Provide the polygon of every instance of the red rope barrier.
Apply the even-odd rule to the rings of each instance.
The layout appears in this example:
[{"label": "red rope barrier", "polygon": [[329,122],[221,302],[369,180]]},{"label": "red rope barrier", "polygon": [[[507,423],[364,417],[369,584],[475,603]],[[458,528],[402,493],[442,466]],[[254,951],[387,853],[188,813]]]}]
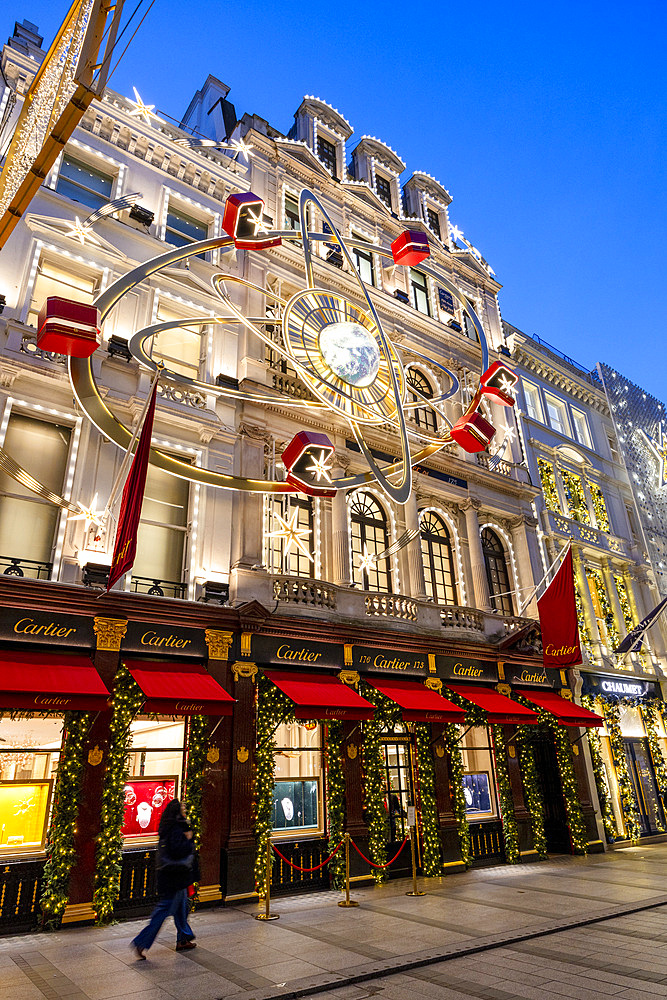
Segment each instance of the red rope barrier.
[{"label": "red rope barrier", "polygon": [[362,853],[353,840],[351,842],[357,852],[371,867],[384,869],[389,867],[397,859],[406,843],[407,843],[408,837],[405,838],[395,856],[386,864],[375,864]]},{"label": "red rope barrier", "polygon": [[307,868],[296,865],[284,856],[273,844],[271,845],[274,852],[286,863],[292,868],[298,871],[306,873],[311,873],[321,869],[333,858],[340,848],[343,843],[344,838],[343,838],[333,852],[327,859],[317,866],[311,868]]}]

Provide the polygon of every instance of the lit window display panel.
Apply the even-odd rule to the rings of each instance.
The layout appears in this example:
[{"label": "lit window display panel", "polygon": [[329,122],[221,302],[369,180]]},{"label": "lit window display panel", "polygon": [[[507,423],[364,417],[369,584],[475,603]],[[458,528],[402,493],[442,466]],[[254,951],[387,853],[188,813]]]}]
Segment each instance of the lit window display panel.
[{"label": "lit window display panel", "polygon": [[168,801],[178,796],[182,781],[185,746],[185,722],[172,719],[152,719],[141,715],[131,724],[132,746],[128,758],[129,773],[125,787],[125,814],[122,832],[127,844],[156,839],[160,816]]},{"label": "lit window display panel", "polygon": [[323,831],[321,725],[313,722],[282,724],[277,728],[275,736],[277,750],[275,755],[272,818],[274,834],[281,836],[292,836],[296,833],[315,833]]},{"label": "lit window display panel", "polygon": [[125,838],[140,839],[157,837],[160,819],[168,803],[178,796],[178,783],[176,778],[171,776],[150,778],[130,779],[125,783],[124,796],[124,815],[122,833]]},{"label": "lit window display panel", "polygon": [[21,851],[42,849],[45,841],[53,781],[13,782],[0,782],[0,851]]},{"label": "lit window display panel", "polygon": [[466,812],[469,822],[476,822],[498,817],[498,808],[493,766],[493,759],[487,727],[477,726],[469,730],[464,736],[461,742],[463,769],[463,783]]},{"label": "lit window display panel", "polygon": [[62,739],[63,719],[59,718],[28,717],[20,719],[0,719],[0,853],[6,854],[43,850],[49,820],[52,789],[57,768]]}]

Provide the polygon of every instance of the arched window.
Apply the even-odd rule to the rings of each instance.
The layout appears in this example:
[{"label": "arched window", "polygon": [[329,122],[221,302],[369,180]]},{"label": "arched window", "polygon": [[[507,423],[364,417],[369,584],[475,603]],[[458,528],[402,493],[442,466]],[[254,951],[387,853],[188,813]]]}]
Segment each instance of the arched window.
[{"label": "arched window", "polygon": [[504,551],[501,541],[495,532],[487,527],[482,530],[481,535],[482,547],[489,590],[491,607],[501,613],[510,615],[514,613],[512,599],[509,593],[511,589],[510,580]]},{"label": "arched window", "polygon": [[[313,499],[294,495],[286,496],[268,497],[265,542],[265,563],[269,572],[275,574],[306,577],[315,576],[314,524]],[[296,528],[297,534],[292,540],[286,536],[286,525],[291,525]],[[307,551],[313,558],[308,558]]]},{"label": "arched window", "polygon": [[[427,379],[419,370],[409,367],[406,371],[406,377],[408,388],[407,397],[409,403],[417,402],[421,397],[432,398],[434,394],[433,388]],[[433,432],[437,432],[437,418],[434,410],[426,406],[421,406],[408,411],[417,426]]]},{"label": "arched window", "polygon": [[458,598],[451,538],[445,521],[433,511],[427,510],[422,513],[420,518],[421,536],[421,545],[424,567],[427,596],[437,604],[458,605]]},{"label": "arched window", "polygon": [[368,567],[360,563],[365,556],[378,555],[389,547],[389,535],[386,514],[376,499],[370,493],[358,492],[352,497],[350,505],[351,523],[352,580],[366,590],[385,593],[392,593],[390,564],[388,556]]}]

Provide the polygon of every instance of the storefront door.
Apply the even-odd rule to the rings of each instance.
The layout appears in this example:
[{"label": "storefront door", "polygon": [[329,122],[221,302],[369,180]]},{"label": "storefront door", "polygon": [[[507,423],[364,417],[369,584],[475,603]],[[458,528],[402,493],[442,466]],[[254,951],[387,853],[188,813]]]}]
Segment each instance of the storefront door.
[{"label": "storefront door", "polygon": [[642,835],[648,835],[653,834],[664,828],[664,816],[657,788],[647,739],[624,739],[625,753],[638,811]]},{"label": "storefront door", "polygon": [[[408,833],[407,820],[407,807],[415,802],[412,776],[411,746],[409,736],[402,740],[394,742],[383,742],[386,794],[385,803],[388,813],[390,832],[390,857],[396,852],[391,850],[392,846],[398,847]],[[404,867],[408,870],[410,854],[405,848],[391,872],[397,872]]]},{"label": "storefront door", "polygon": [[548,853],[571,853],[571,842],[555,748],[552,737],[547,734],[540,734],[533,744],[536,768],[544,807],[544,821]]}]

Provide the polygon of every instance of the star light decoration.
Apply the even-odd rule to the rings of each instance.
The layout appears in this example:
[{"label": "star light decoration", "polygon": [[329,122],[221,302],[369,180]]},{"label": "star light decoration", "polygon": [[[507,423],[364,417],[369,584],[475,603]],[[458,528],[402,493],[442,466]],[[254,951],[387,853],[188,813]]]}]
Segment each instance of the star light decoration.
[{"label": "star light decoration", "polygon": [[280,526],[277,530],[268,533],[268,537],[284,540],[285,546],[285,555],[288,555],[292,546],[309,560],[315,562],[305,542],[305,538],[312,533],[311,529],[298,527],[299,508],[296,507],[287,521],[281,515],[276,512],[274,514],[274,519],[279,522]]},{"label": "star light decoration", "polygon": [[91,227],[86,220],[82,221],[76,215],[74,223],[70,224],[70,228],[66,235],[73,238],[77,238],[83,246],[88,239],[93,245],[102,246],[99,240],[94,234]]},{"label": "star light decoration", "polygon": [[367,545],[364,545],[363,554],[357,554],[358,563],[358,567],[361,572],[368,574],[375,568],[376,562],[376,557],[374,553],[369,553],[368,550]]},{"label": "star light decoration", "polygon": [[324,481],[332,484],[331,472],[333,468],[328,463],[331,457],[332,453],[327,453],[323,449],[318,457],[312,456],[313,464],[307,467],[306,471],[311,472],[317,482]]},{"label": "star light decoration", "polygon": [[142,118],[146,124],[151,125],[151,118],[160,120],[160,116],[154,112],[155,105],[146,105],[135,87],[133,88],[135,100],[129,99],[130,104],[134,105],[133,109],[129,112],[130,116]]},{"label": "star light decoration", "polygon": [[640,433],[645,443],[656,459],[658,463],[658,488],[660,489],[667,486],[667,438],[664,436],[662,423],[658,423],[657,436],[653,437],[648,435],[645,431],[641,430]]}]

